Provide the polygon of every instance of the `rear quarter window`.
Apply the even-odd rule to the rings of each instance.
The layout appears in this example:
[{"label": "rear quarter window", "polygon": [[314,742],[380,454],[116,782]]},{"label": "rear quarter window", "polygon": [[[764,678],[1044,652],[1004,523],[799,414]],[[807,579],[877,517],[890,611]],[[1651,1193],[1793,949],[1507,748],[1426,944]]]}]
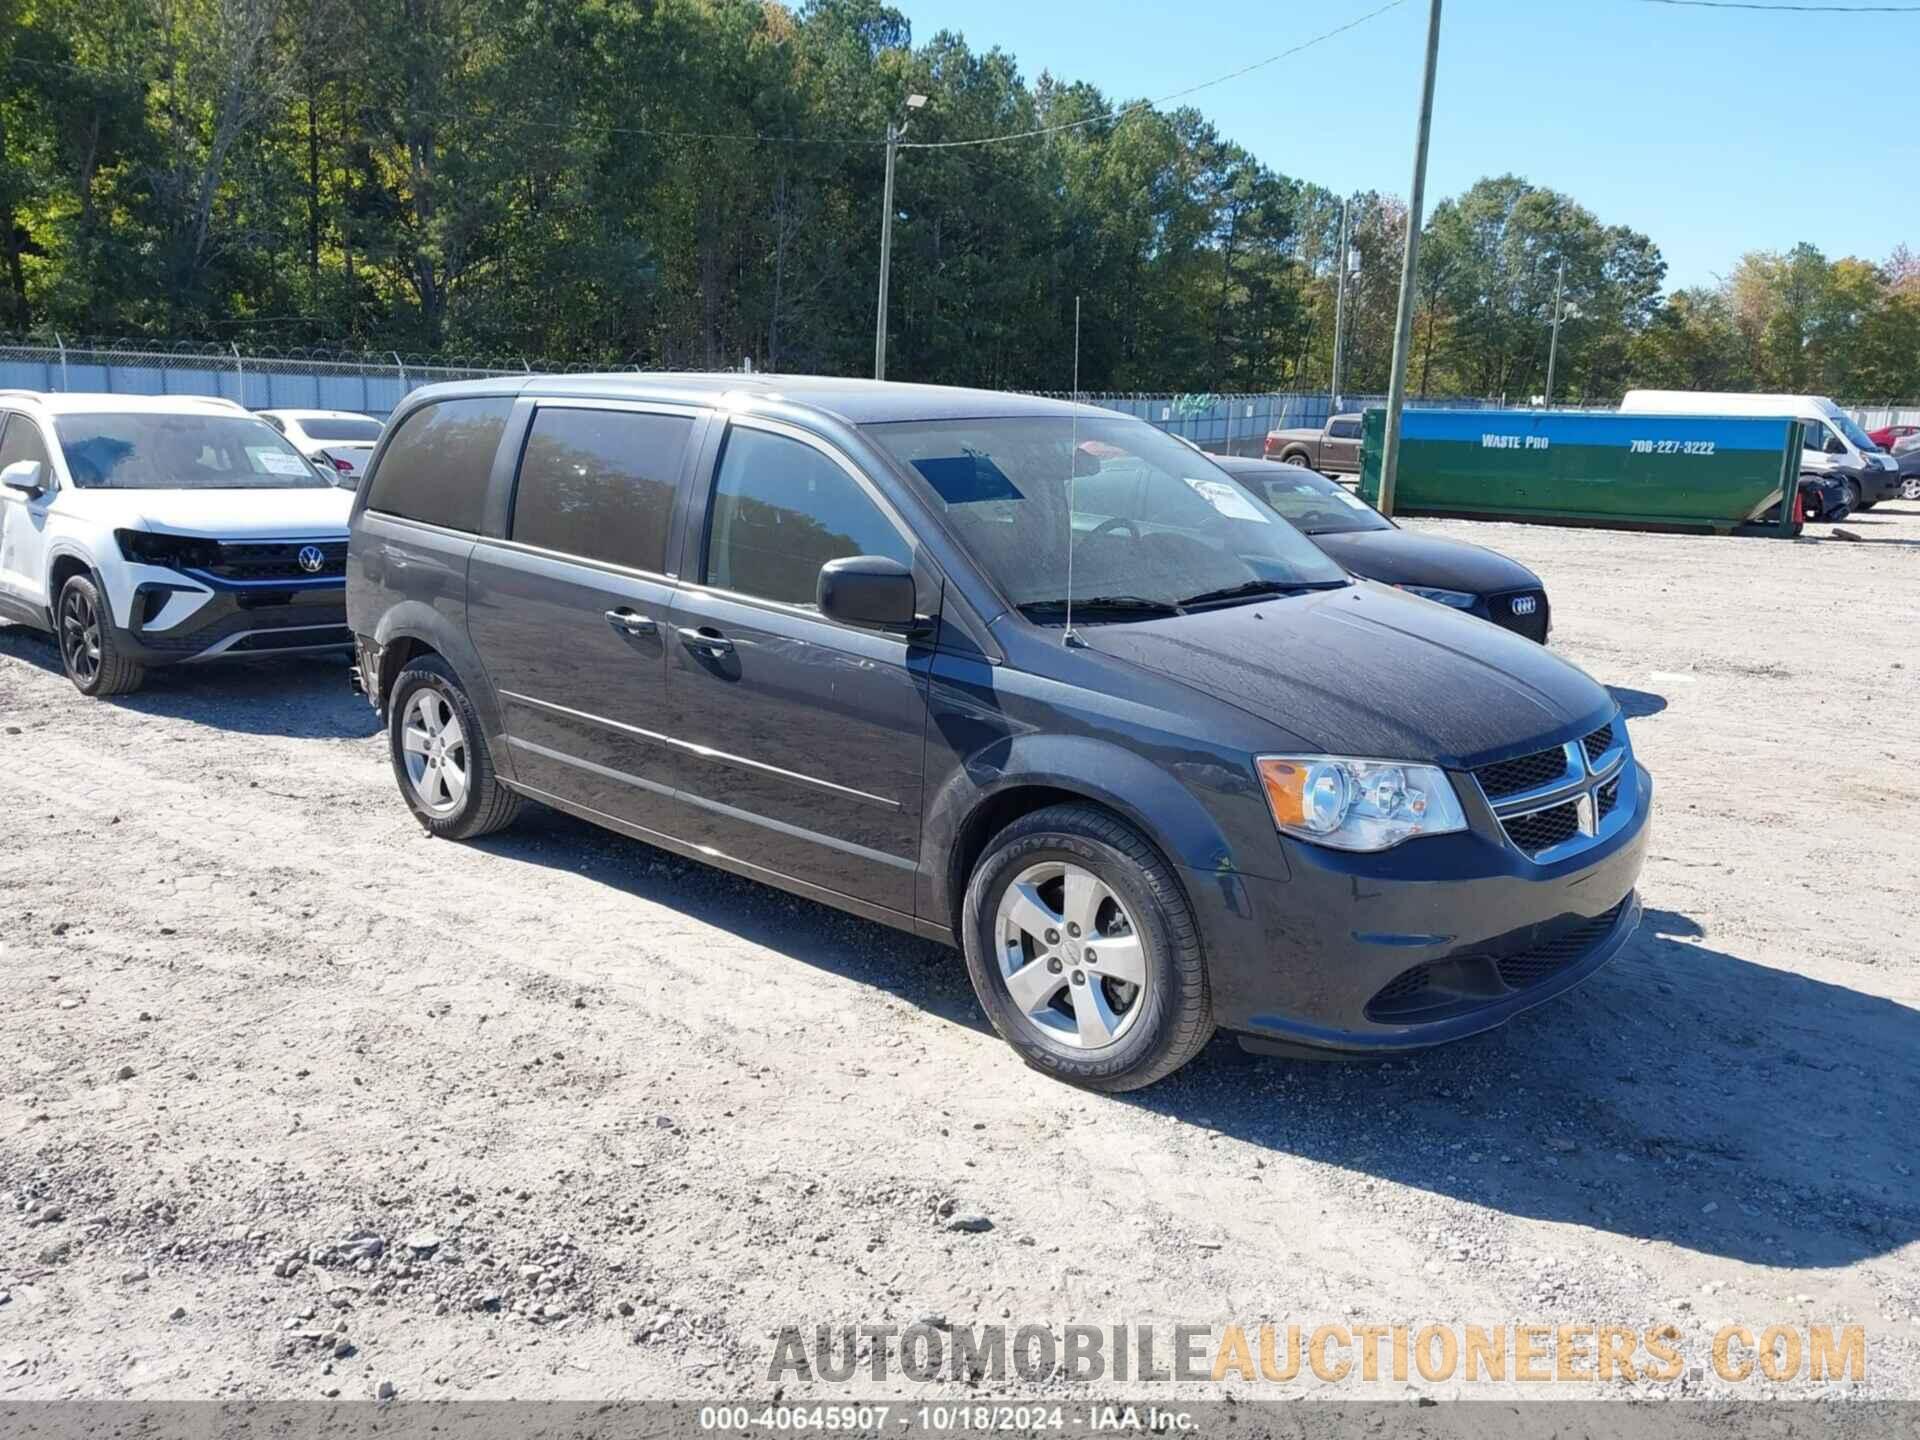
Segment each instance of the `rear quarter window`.
[{"label": "rear quarter window", "polygon": [[407,416],[383,453],[371,483],[367,504],[374,511],[460,531],[479,532],[494,460],[512,405],[510,396],[442,400],[423,407]]}]

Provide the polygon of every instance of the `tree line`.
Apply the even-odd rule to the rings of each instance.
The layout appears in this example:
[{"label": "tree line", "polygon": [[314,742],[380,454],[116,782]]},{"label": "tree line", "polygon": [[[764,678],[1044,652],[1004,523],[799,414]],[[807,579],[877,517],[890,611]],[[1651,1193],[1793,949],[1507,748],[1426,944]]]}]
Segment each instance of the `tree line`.
[{"label": "tree line", "polygon": [[[1326,386],[1331,373],[1342,203],[1350,206],[1346,389],[1386,387],[1406,208],[1390,194],[1345,195],[1263,164],[1192,109],[1130,104],[1049,73],[1027,81],[1012,56],[944,30],[916,46],[904,16],[874,0],[447,0],[0,0],[0,329],[9,331],[547,357],[567,362],[864,373],[871,367],[885,127],[919,93],[897,169],[889,375],[1012,388],[1066,388],[1073,368],[1075,298],[1081,302],[1080,385],[1091,390],[1257,390]],[[1531,396],[1543,389],[1557,276],[1567,277],[1555,399],[1609,398],[1633,384],[1808,390],[1859,397],[1920,394],[1920,260],[1829,259],[1810,247],[1740,257],[1721,286],[1665,293],[1666,265],[1653,239],[1597,217],[1568,195],[1503,174],[1437,204],[1424,231],[1410,378],[1415,393]],[[951,144],[1034,131],[1004,144]]]}]

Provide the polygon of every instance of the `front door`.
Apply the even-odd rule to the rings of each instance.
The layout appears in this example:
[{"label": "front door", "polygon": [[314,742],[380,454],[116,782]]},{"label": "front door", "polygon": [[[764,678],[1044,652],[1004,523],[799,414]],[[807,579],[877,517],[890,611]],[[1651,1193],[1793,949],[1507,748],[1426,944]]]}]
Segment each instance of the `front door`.
[{"label": "front door", "polygon": [[1362,435],[1362,422],[1357,418],[1336,418],[1330,421],[1322,448],[1322,469],[1328,474],[1357,474],[1359,470],[1359,457]]},{"label": "front door", "polygon": [[[819,440],[771,422],[735,420],[724,437],[695,564],[672,602],[668,661],[674,735],[684,748],[680,828],[728,857],[905,915],[911,915],[919,839],[928,653],[897,635],[840,625],[823,617],[814,603],[819,570],[829,559],[879,554],[912,566],[915,551],[903,527],[853,464]],[[934,586],[922,580],[922,611]]]},{"label": "front door", "polygon": [[677,502],[705,422],[700,411],[557,400],[541,402],[533,412],[517,475],[505,539],[482,539],[473,551],[468,578],[468,626],[502,703],[511,777],[536,791],[651,829],[661,826],[672,793],[676,756],[667,743],[665,677]]},{"label": "front door", "polygon": [[56,493],[56,481],[46,441],[35,421],[22,413],[0,413],[0,469],[19,461],[37,461],[41,466],[42,493],[34,497],[0,486],[0,593],[13,603],[7,607],[17,619],[30,612],[36,616],[51,606],[54,598],[45,594],[47,511]]}]

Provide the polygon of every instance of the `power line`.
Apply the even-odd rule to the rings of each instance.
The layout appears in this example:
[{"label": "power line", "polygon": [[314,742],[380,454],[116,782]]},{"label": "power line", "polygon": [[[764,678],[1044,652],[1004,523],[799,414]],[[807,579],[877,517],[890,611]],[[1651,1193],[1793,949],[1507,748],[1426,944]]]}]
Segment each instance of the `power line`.
[{"label": "power line", "polygon": [[900,149],[949,149],[989,145],[1054,134],[1090,125],[1123,120],[1132,113],[1157,107],[1238,78],[1298,54],[1323,42],[1334,38],[1404,4],[1407,0],[1389,0],[1386,4],[1276,54],[1211,79],[1155,99],[1137,101],[1116,112],[1091,116],[1078,120],[994,136],[942,141],[901,142]]},{"label": "power line", "polygon": [[1770,12],[1821,14],[1920,14],[1920,4],[1857,4],[1823,5],[1796,3],[1771,3],[1767,0],[1634,0],[1634,3],[1666,5],[1675,7]]}]

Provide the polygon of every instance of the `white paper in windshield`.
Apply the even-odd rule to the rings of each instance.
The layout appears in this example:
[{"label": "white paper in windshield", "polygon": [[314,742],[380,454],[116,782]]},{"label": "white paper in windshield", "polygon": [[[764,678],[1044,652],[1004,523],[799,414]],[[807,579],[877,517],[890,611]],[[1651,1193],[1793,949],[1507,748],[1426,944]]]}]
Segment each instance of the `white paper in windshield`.
[{"label": "white paper in windshield", "polygon": [[1183,477],[1186,483],[1217,511],[1228,518],[1266,524],[1270,520],[1232,481]]},{"label": "white paper in windshield", "polygon": [[290,477],[302,476],[309,473],[307,465],[299,456],[270,447],[248,447],[248,453],[257,472]]}]

